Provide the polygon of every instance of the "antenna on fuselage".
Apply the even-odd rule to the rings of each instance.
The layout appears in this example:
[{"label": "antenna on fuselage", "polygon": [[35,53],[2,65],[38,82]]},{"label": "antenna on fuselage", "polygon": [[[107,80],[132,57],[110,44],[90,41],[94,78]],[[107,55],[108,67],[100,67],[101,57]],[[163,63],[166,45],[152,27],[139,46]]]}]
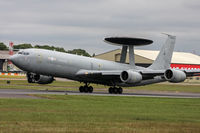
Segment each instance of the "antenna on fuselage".
[{"label": "antenna on fuselage", "polygon": [[141,38],[137,38],[123,37],[107,37],[109,38],[105,38],[104,41],[110,44],[117,45],[123,46],[122,47],[121,55],[120,59],[120,63],[125,63],[126,59],[127,51],[129,47],[129,64],[133,66],[135,66],[134,48],[134,46],[140,46],[147,45],[153,43],[153,41],[151,40]]}]

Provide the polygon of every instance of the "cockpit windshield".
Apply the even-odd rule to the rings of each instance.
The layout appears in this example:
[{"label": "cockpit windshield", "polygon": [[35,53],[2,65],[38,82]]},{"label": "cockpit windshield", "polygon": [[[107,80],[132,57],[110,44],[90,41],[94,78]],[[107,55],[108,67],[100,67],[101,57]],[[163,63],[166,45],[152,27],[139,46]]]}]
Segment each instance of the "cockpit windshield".
[{"label": "cockpit windshield", "polygon": [[29,55],[29,53],[28,52],[20,51],[19,50],[18,54],[25,55]]}]

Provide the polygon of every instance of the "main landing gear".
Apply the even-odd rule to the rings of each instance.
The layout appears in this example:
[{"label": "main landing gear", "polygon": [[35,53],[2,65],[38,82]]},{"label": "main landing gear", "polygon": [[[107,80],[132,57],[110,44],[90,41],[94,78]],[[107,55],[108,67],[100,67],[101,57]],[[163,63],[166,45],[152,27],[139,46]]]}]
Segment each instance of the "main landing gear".
[{"label": "main landing gear", "polygon": [[[79,89],[80,92],[83,93],[92,93],[93,91],[93,87],[92,86],[88,86],[90,85],[86,83],[85,84],[84,86],[80,86]],[[117,87],[113,86],[115,87],[110,87],[108,90],[109,93],[112,94],[122,94],[123,90],[121,87]]]},{"label": "main landing gear", "polygon": [[93,87],[92,86],[88,86],[88,84],[84,85],[86,86],[81,86],[80,85],[79,90],[82,94],[82,92],[88,93],[92,93],[93,91]]},{"label": "main landing gear", "polygon": [[110,94],[122,94],[123,90],[121,87],[110,87],[108,91],[109,91]]}]

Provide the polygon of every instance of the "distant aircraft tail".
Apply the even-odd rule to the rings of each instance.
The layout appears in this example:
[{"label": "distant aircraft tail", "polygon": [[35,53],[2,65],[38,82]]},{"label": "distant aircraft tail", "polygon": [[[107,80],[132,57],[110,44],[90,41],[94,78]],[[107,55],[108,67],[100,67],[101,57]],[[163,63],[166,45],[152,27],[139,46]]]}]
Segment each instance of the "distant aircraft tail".
[{"label": "distant aircraft tail", "polygon": [[162,47],[159,53],[159,54],[156,59],[153,63],[149,68],[151,69],[158,70],[164,70],[170,68],[171,61],[174,48],[175,44],[176,37],[171,35],[165,34],[169,36],[168,37],[165,43]]}]

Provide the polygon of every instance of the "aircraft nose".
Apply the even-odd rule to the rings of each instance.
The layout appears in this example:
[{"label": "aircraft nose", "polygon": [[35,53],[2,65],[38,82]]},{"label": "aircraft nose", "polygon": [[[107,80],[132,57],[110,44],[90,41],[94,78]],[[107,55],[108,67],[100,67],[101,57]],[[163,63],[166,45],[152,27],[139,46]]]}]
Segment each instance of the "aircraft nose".
[{"label": "aircraft nose", "polygon": [[13,55],[9,57],[9,60],[13,63],[15,63],[17,59],[15,58],[17,58],[16,55]]}]

